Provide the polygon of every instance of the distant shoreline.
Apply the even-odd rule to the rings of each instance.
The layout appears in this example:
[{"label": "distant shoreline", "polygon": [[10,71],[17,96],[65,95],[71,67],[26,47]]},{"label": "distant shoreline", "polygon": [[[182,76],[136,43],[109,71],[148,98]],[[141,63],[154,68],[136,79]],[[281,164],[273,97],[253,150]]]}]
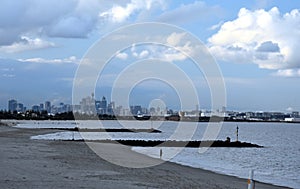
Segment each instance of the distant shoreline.
[{"label": "distant shoreline", "polygon": [[142,115],[126,115],[102,114],[89,114],[69,111],[67,112],[52,114],[47,113],[47,111],[38,112],[32,111],[28,111],[24,113],[20,112],[14,112],[0,111],[0,120],[5,120],[9,119],[16,120],[60,120],[64,121],[69,120],[128,120],[149,121],[147,120],[154,121],[174,121],[197,122],[270,122],[275,123],[279,122],[290,123],[300,123],[300,118],[294,117],[289,117],[290,119],[283,117],[280,118],[264,117],[255,118],[251,117],[240,117],[220,115],[212,115],[208,116],[193,115],[193,116],[177,114],[157,115],[144,114]]},{"label": "distant shoreline", "polygon": [[[136,119],[134,117],[128,116],[117,116],[119,117],[111,118],[97,118],[97,117],[90,119],[85,118],[77,119],[64,119],[56,117],[52,118],[4,118],[0,118],[0,125],[4,125],[9,122],[14,123],[12,122],[25,121],[79,121],[77,120],[83,121],[98,120],[102,121],[109,120],[113,120],[142,121],[169,121],[180,122],[178,121],[185,122],[231,122],[235,122],[264,123],[300,123],[300,122],[294,121],[290,121],[270,120],[236,120],[220,118],[211,118],[209,117],[197,120],[184,118],[179,120],[172,120],[166,119],[163,117],[154,117],[152,120],[151,118],[146,120]],[[3,120],[4,121],[6,122],[4,124]]]}]

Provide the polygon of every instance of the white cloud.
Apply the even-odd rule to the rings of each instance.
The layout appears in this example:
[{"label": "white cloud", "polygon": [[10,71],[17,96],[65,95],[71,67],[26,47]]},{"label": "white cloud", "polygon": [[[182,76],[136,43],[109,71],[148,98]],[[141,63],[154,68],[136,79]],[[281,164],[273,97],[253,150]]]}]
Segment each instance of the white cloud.
[{"label": "white cloud", "polygon": [[38,63],[44,63],[53,64],[70,63],[77,63],[75,64],[79,63],[80,59],[79,61],[75,56],[72,56],[67,58],[61,59],[52,59],[36,58],[20,59],[17,60],[23,62]]},{"label": "white cloud", "polygon": [[55,47],[55,44],[51,42],[43,40],[44,39],[38,38],[31,38],[24,36],[22,36],[20,41],[18,42],[13,43],[12,45],[3,46],[1,47],[0,45],[0,51],[11,53],[19,52],[31,50],[42,49],[44,48]]},{"label": "white cloud", "polygon": [[130,49],[132,56],[139,59],[143,59],[149,56],[150,53],[148,49],[146,50],[140,47],[143,47],[141,46],[136,47],[135,43],[134,45],[133,43]]},{"label": "white cloud", "polygon": [[[298,49],[300,49],[300,42],[295,39],[300,39],[300,11],[295,9],[288,13],[282,14],[279,12],[278,8],[275,7],[268,11],[262,9],[251,11],[244,8],[240,9],[238,17],[234,20],[223,23],[218,32],[208,39],[208,45],[213,55],[218,59],[230,62],[245,63],[255,63],[261,68],[279,70],[276,75],[289,75],[290,71],[289,69],[296,69],[300,67],[300,53],[298,53]],[[297,75],[297,70],[293,70],[293,75]]]},{"label": "white cloud", "polygon": [[163,58],[164,58],[168,61],[180,61],[184,60],[188,58],[186,55],[193,55],[193,54],[197,47],[191,45],[191,43],[186,37],[188,36],[185,32],[181,33],[177,33],[175,32],[173,33],[167,37],[166,42],[167,44],[171,46],[171,47],[165,50],[162,54]]},{"label": "white cloud", "polygon": [[[150,53],[152,58],[156,58],[161,59],[165,61],[171,62],[178,61],[183,61],[189,58],[186,56],[186,52],[183,50],[182,49],[185,47],[181,47],[177,46],[179,47],[173,47],[166,48],[168,47],[160,48],[162,47],[151,48],[152,52]],[[181,49],[183,51],[180,51]]]},{"label": "white cloud", "polygon": [[143,59],[147,57],[148,57],[149,53],[149,51],[147,50],[143,50],[140,52],[135,51],[137,50],[132,50],[132,56],[139,59]]},{"label": "white cloud", "polygon": [[126,60],[128,58],[128,54],[126,53],[119,53],[115,56],[118,58],[122,60]]},{"label": "white cloud", "polygon": [[133,57],[139,59],[149,58],[160,59],[170,62],[177,61],[182,61],[187,59],[188,57],[185,55],[192,55],[195,51],[198,48],[193,46],[189,40],[190,40],[184,31],[180,33],[174,32],[169,35],[165,36],[150,36],[156,38],[155,41],[161,41],[163,45],[156,44],[138,45],[133,44],[130,49],[131,55]]},{"label": "white cloud", "polygon": [[153,5],[157,3],[159,4],[163,4],[163,1],[161,0],[132,0],[124,6],[118,5],[117,4],[113,5],[113,7],[106,11],[100,13],[99,16],[103,18],[105,18],[112,21],[113,22],[118,23],[122,22],[126,20],[132,15],[143,10],[150,10]]},{"label": "white cloud", "polygon": [[139,54],[139,58],[141,58],[141,59],[145,58],[149,55],[149,51],[145,50],[144,50]]},{"label": "white cloud", "polygon": [[187,59],[187,56],[183,53],[180,51],[173,48],[168,48],[160,52],[157,52],[157,56],[160,58],[169,62],[178,61],[182,61]]},{"label": "white cloud", "polygon": [[177,33],[175,32],[173,33],[169,36],[167,38],[167,43],[171,46],[176,46],[182,43],[181,40],[182,42],[182,40],[186,34],[187,33]]}]

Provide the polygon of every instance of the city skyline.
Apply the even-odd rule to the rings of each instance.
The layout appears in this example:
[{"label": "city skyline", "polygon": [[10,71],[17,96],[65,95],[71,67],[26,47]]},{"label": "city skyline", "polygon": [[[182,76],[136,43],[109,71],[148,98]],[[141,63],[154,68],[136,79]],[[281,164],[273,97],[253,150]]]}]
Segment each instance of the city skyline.
[{"label": "city skyline", "polygon": [[[300,102],[299,98],[300,58],[297,52],[299,45],[296,39],[300,38],[299,33],[300,17],[299,2],[291,0],[285,1],[274,0],[254,1],[205,1],[189,0],[184,2],[157,0],[151,0],[146,2],[131,0],[119,2],[111,2],[92,0],[86,2],[79,0],[65,2],[57,1],[24,1],[4,0],[0,10],[0,32],[1,36],[0,43],[0,109],[6,109],[8,100],[13,99],[20,100],[27,107],[47,99],[53,104],[65,103],[72,104],[74,78],[85,54],[94,43],[116,29],[132,24],[147,22],[159,22],[180,27],[198,38],[213,56],[223,76],[226,92],[226,108],[238,111],[268,111],[291,112],[300,110]],[[128,99],[130,104],[139,104],[144,107],[149,107],[154,100],[160,100],[171,109],[193,109],[197,103],[201,109],[210,109],[212,101],[210,91],[211,87],[206,78],[205,73],[197,72],[191,60],[179,53],[178,49],[189,49],[188,43],[182,44],[178,43],[185,34],[175,33],[164,37],[168,39],[168,44],[173,44],[176,50],[157,45],[139,45],[133,44],[125,49],[120,49],[111,60],[95,85],[95,95],[106,96],[109,102],[115,81],[121,72],[136,62],[146,59],[159,59],[172,63],[185,72],[195,87],[195,91],[199,94],[198,99],[199,103],[191,100],[187,97],[179,97],[175,88],[167,82],[155,80],[146,80],[135,85]],[[166,71],[172,80],[181,90],[185,91],[186,84],[179,78]],[[130,89],[129,83],[135,76],[145,74],[139,72],[122,81],[122,85]],[[180,107],[183,100],[189,101],[186,107]]]},{"label": "city skyline", "polygon": [[[158,115],[163,116],[174,113],[179,115],[184,112],[185,116],[200,116],[209,117],[213,115],[219,116],[224,114],[224,116],[231,114],[237,114],[252,116],[257,115],[261,116],[265,114],[268,116],[272,115],[281,116],[288,116],[292,117],[299,118],[299,111],[295,110],[286,112],[270,111],[238,111],[225,108],[227,107],[222,107],[219,109],[214,110],[210,109],[205,109],[200,107],[196,104],[194,109],[174,109],[166,107],[161,104],[157,104],[152,106],[145,107],[139,104],[132,104],[128,107],[124,107],[115,103],[114,101],[107,101],[105,96],[102,96],[102,98],[98,99],[94,96],[94,93],[89,96],[82,98],[80,102],[76,104],[69,104],[62,102],[58,104],[53,104],[49,101],[45,101],[44,103],[36,103],[31,106],[31,108],[27,108],[23,103],[17,100],[13,99],[8,100],[7,109],[0,109],[0,111],[4,111],[17,112],[23,113],[27,111],[41,112],[45,111],[50,114],[54,114],[68,112],[77,112],[85,114],[92,114],[105,115],[103,114],[113,115],[126,116],[142,114],[153,115]],[[195,114],[200,113],[199,115]]]},{"label": "city skyline", "polygon": [[[72,111],[76,112],[98,114],[114,114],[118,110],[128,110],[134,114],[138,114],[139,112],[144,113],[148,113],[152,111],[155,112],[155,110],[162,109],[162,111],[166,112],[169,110],[173,111],[172,109],[168,109],[168,107],[163,107],[159,105],[149,107],[145,107],[139,104],[132,104],[128,107],[123,107],[122,105],[118,105],[113,101],[107,101],[105,96],[99,99],[96,98],[92,92],[93,95],[82,98],[81,101],[75,104],[69,104],[64,102],[60,102],[57,104],[53,104],[47,100],[43,102],[33,104],[30,106],[26,106],[20,101],[13,99],[8,100],[7,108],[1,109],[0,110],[13,112],[15,111],[19,112],[23,112],[32,110],[38,112],[46,111],[49,113],[59,113]],[[196,109],[199,106],[195,105]],[[178,112],[180,110],[174,110]]]},{"label": "city skyline", "polygon": [[51,101],[46,101],[37,105],[33,105],[31,109],[24,107],[24,105],[16,100],[12,99],[8,101],[8,110],[0,110],[0,113],[3,119],[40,119],[44,120],[51,119],[56,119],[73,120],[80,119],[119,120],[132,120],[133,118],[137,120],[149,120],[186,121],[200,122],[215,121],[227,121],[232,122],[232,121],[261,122],[286,122],[295,123],[300,121],[300,116],[299,111],[293,111],[289,113],[279,112],[269,112],[255,111],[239,112],[228,110],[224,107],[216,110],[209,110],[199,109],[199,105],[196,105],[194,110],[173,110],[166,107],[157,106],[145,107],[138,105],[131,105],[128,107],[119,106],[112,101],[108,103],[104,95],[101,100],[97,100],[92,92],[92,95],[81,99],[80,104],[65,104],[62,102],[58,105],[51,105]]}]

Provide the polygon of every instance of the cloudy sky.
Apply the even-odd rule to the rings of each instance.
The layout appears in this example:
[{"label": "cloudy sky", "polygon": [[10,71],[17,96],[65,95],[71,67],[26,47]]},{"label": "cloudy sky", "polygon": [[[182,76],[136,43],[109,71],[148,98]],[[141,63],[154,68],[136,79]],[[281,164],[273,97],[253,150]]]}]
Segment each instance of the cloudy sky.
[{"label": "cloudy sky", "polygon": [[[6,109],[8,100],[12,98],[24,103],[28,107],[49,100],[54,104],[61,102],[72,103],[73,81],[77,70],[91,46],[100,39],[121,27],[136,23],[153,22],[165,23],[177,26],[187,33],[173,33],[164,38],[169,47],[157,45],[133,45],[128,48],[118,50],[106,68],[99,77],[95,90],[97,99],[104,95],[110,98],[114,82],[124,70],[130,70],[129,65],[133,62],[154,58],[173,63],[187,74],[199,94],[200,108],[210,108],[211,103],[210,84],[202,73],[196,73],[191,61],[182,53],[190,51],[189,43],[180,44],[183,36],[189,33],[200,40],[211,54],[219,67],[225,83],[227,104],[228,109],[245,111],[250,110],[282,111],[287,112],[300,109],[300,102],[299,98],[300,90],[300,2],[293,0],[260,0],[254,1],[244,0],[238,1],[230,0],[188,1],[152,0],[122,0],[113,1],[91,0],[21,0],[1,0],[0,15],[0,109]],[[176,104],[182,97],[177,92],[184,89],[185,84],[181,82],[175,75],[173,80],[179,89],[174,88],[170,83],[156,80],[146,80],[134,86],[129,100],[131,104],[141,104],[147,107],[152,99],[161,99],[169,108],[180,109]],[[191,108],[196,106],[197,102],[191,101]],[[128,82],[135,76],[128,74]],[[124,79],[122,86],[127,85]],[[145,32],[151,33],[151,28]],[[141,69],[138,73],[143,73]]]}]

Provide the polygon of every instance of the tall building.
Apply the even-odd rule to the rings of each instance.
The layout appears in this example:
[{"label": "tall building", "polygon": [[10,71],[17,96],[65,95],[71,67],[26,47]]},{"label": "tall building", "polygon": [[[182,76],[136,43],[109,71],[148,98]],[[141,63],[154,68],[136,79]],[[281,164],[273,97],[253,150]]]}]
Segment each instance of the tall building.
[{"label": "tall building", "polygon": [[50,101],[46,101],[45,104],[45,110],[49,113],[51,113],[51,102]]},{"label": "tall building", "polygon": [[65,112],[65,108],[64,110],[65,106],[64,108],[64,103],[62,102],[60,102],[58,108],[58,113],[62,113]]},{"label": "tall building", "polygon": [[103,95],[101,102],[101,108],[106,110],[107,106],[107,102],[105,97]]},{"label": "tall building", "polygon": [[103,95],[102,100],[98,101],[95,101],[95,107],[97,114],[111,114],[112,110],[114,107],[114,102],[113,102],[109,104],[107,104],[107,101],[105,97]]},{"label": "tall building", "polygon": [[40,110],[40,106],[38,105],[33,105],[32,107],[32,111],[37,112],[41,111]]},{"label": "tall building", "polygon": [[80,103],[81,108],[81,112],[83,113],[90,114],[94,114],[96,113],[95,102],[94,95],[92,92],[92,95],[82,99]]},{"label": "tall building", "polygon": [[100,114],[106,114],[107,112],[107,101],[105,97],[103,96],[101,101],[100,102]]},{"label": "tall building", "polygon": [[40,103],[40,111],[43,111],[44,109],[44,104],[42,103]]},{"label": "tall building", "polygon": [[139,105],[135,105],[137,106],[130,106],[130,110],[131,114],[136,115],[142,113],[142,107]]},{"label": "tall building", "polygon": [[17,103],[17,109],[15,109],[19,112],[24,112],[25,110],[24,105],[21,103]]},{"label": "tall building", "polygon": [[72,105],[68,104],[64,104],[64,108],[65,112],[70,112],[74,109],[72,109]]},{"label": "tall building", "polygon": [[110,102],[107,106],[107,113],[111,115],[115,114],[114,113],[115,107],[115,102]]},{"label": "tall building", "polygon": [[17,100],[12,99],[8,101],[8,110],[12,112],[17,110],[17,105],[18,107],[17,102]]},{"label": "tall building", "polygon": [[101,108],[101,101],[95,101],[95,106],[97,114],[98,114],[102,113],[100,112],[101,110],[100,106]]}]

